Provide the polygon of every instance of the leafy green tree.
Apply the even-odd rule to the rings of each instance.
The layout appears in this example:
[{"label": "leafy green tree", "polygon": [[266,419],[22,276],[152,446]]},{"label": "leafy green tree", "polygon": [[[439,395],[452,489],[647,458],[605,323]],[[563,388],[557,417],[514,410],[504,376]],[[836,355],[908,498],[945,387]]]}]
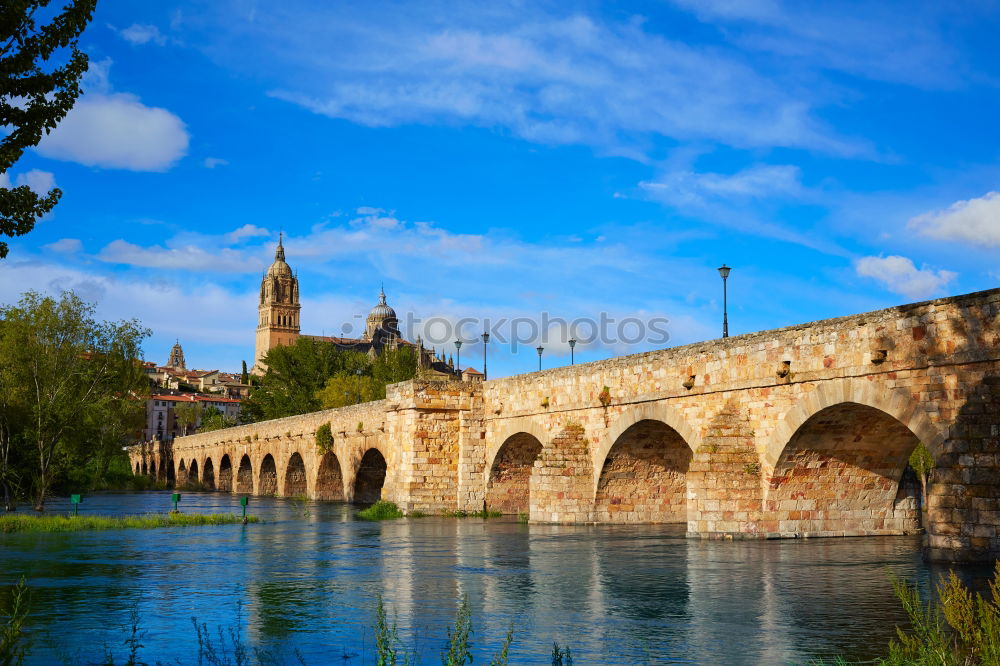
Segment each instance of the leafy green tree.
[{"label": "leafy green tree", "polygon": [[244,359],[242,362],[241,383],[245,385],[249,383],[249,375],[246,362]]},{"label": "leafy green tree", "polygon": [[177,403],[174,408],[175,421],[182,427],[182,434],[187,436],[198,425],[202,417],[203,409],[203,403],[196,401],[189,402]]},{"label": "leafy green tree", "polygon": [[934,458],[923,442],[920,442],[911,453],[908,462],[910,466],[916,473],[921,484],[921,506],[926,511],[927,499],[927,487],[930,475],[934,467]]},{"label": "leafy green tree", "polygon": [[[0,7],[0,124],[7,135],[0,141],[0,173],[6,173],[20,158],[27,148],[34,146],[66,116],[81,93],[80,81],[88,66],[88,57],[77,48],[79,37],[91,19],[97,0],[71,0],[45,24],[40,24],[38,15],[48,8],[51,0],[5,0]],[[26,184],[18,187],[0,189],[0,234],[12,237],[23,235],[32,230],[37,219],[49,212],[60,199],[62,193],[57,187],[43,195],[36,194]],[[0,240],[0,258],[7,257],[8,244]]]},{"label": "leafy green tree", "polygon": [[[136,321],[98,322],[93,319],[94,309],[71,292],[63,292],[58,300],[27,291],[16,306],[0,307],[0,375],[19,405],[24,418],[11,440],[23,447],[21,453],[33,457],[33,492],[35,509],[42,511],[60,461],[88,431],[87,425],[99,418],[108,419],[129,411],[126,407],[107,408],[113,400],[136,400],[131,380],[139,377],[142,340],[150,334]],[[108,433],[112,441],[118,436]],[[130,424],[120,426],[127,431]],[[123,376],[131,379],[123,383]]]},{"label": "leafy green tree", "polygon": [[207,432],[236,426],[238,423],[235,418],[225,416],[221,410],[213,406],[208,406],[204,410],[198,432]]},{"label": "leafy green tree", "polygon": [[329,378],[339,371],[353,371],[366,365],[367,357],[361,353],[339,350],[333,343],[307,338],[300,338],[294,345],[274,347],[263,359],[268,368],[242,405],[242,414],[245,421],[259,421],[312,412],[321,408],[317,393]]}]

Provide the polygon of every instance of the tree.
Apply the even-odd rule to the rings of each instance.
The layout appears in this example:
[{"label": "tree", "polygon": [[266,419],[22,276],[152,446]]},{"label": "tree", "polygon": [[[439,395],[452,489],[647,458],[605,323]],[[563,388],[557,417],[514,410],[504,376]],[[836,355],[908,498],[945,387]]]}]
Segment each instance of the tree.
[{"label": "tree", "polygon": [[140,373],[141,341],[150,334],[136,321],[98,322],[93,319],[94,307],[85,303],[71,292],[63,292],[58,300],[27,291],[16,306],[0,307],[0,376],[11,393],[4,392],[9,400],[16,400],[23,419],[11,439],[35,458],[33,485],[35,508],[42,511],[53,480],[52,474],[57,452],[64,457],[88,432],[88,420],[115,418],[129,409],[106,409],[112,400],[134,400],[133,389]]},{"label": "tree", "polygon": [[242,361],[241,384],[247,385],[249,382],[249,376],[246,362],[245,360]]},{"label": "tree", "polygon": [[[91,19],[97,0],[71,0],[45,24],[39,24],[39,15],[50,5],[50,0],[4,0],[0,15],[0,126],[5,127],[6,135],[0,142],[0,174],[6,173],[20,158],[25,150],[40,143],[43,133],[49,133],[68,113],[81,93],[80,81],[88,66],[88,57],[77,48],[79,36]],[[0,234],[12,237],[23,235],[32,230],[37,219],[50,212],[63,194],[57,187],[43,195],[36,194],[26,185],[10,188],[0,187]],[[8,245],[0,240],[0,259],[7,257]]]},{"label": "tree", "polygon": [[268,369],[258,382],[242,405],[242,414],[245,420],[252,421],[271,419],[317,411],[321,406],[316,394],[324,385],[328,378],[340,371],[353,372],[358,369],[367,367],[368,357],[360,352],[339,350],[334,343],[302,337],[292,345],[275,347],[268,352],[264,359]]},{"label": "tree", "polygon": [[225,416],[217,407],[211,406],[207,406],[202,415],[201,425],[198,429],[198,433],[212,431],[235,426],[239,424],[235,418]]},{"label": "tree", "polygon": [[934,467],[934,458],[923,442],[919,442],[911,454],[908,462],[910,466],[916,473],[919,479],[921,486],[921,508],[926,511],[927,499],[927,486],[930,475]]},{"label": "tree", "polygon": [[188,435],[192,429],[199,424],[203,413],[203,406],[201,402],[195,401],[190,402],[177,403],[174,408],[174,414],[176,422],[181,426],[183,430],[182,435]]}]

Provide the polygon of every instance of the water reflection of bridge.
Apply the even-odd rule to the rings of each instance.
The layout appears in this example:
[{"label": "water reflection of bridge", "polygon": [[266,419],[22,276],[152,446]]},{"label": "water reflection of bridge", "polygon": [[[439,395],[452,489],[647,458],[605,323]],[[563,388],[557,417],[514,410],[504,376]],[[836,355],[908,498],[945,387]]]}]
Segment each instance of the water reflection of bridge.
[{"label": "water reflection of bridge", "polygon": [[[484,503],[508,513],[526,513],[537,523],[686,523],[689,535],[726,538],[761,537],[896,535],[928,530],[928,554],[935,559],[993,559],[1000,549],[1000,289],[837,319],[485,382],[405,383],[390,387],[386,400],[180,438],[169,451],[132,450],[136,472],[194,480],[226,492],[287,495],[365,502],[385,496],[409,510],[480,509]],[[925,518],[921,517],[918,482],[906,471],[909,454],[922,441],[935,457]],[[317,449],[316,430],[329,423],[335,441],[328,451]]]}]

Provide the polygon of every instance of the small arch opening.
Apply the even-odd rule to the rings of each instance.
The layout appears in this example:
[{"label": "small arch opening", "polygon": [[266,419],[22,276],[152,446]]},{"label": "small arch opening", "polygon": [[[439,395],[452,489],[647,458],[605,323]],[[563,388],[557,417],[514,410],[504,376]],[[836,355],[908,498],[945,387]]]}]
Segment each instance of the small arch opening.
[{"label": "small arch opening", "polygon": [[290,457],[286,470],[284,494],[287,496],[302,496],[306,495],[307,487],[305,465],[302,457],[298,452],[294,452]]},{"label": "small arch opening", "polygon": [[344,497],[344,488],[341,467],[337,456],[332,452],[327,452],[321,459],[317,477],[316,494],[317,499],[324,500],[335,500],[342,501]]},{"label": "small arch opening", "polygon": [[220,462],[218,485],[217,483],[218,490],[225,492],[233,492],[233,475],[232,464],[229,454],[224,454]]},{"label": "small arch opening", "polygon": [[252,464],[248,455],[244,454],[241,459],[239,467],[237,471],[236,480],[236,492],[239,494],[253,494],[253,479]]},{"label": "small arch opening", "polygon": [[207,458],[205,461],[202,477],[202,483],[205,488],[211,490],[215,490],[215,485],[214,466],[211,458]]},{"label": "small arch opening", "polygon": [[387,465],[384,457],[381,452],[373,448],[365,452],[361,461],[356,478],[354,499],[356,503],[369,504],[374,503],[381,499],[384,482],[387,472]]},{"label": "small arch opening", "polygon": [[274,496],[277,492],[277,474],[275,461],[271,454],[267,454],[262,461],[260,469],[259,488],[259,494],[265,496]]}]

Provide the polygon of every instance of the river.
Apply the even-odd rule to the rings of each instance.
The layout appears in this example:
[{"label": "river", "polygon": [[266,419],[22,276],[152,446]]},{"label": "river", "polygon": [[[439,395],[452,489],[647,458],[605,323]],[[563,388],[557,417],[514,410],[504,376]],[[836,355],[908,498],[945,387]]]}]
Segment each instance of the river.
[{"label": "river", "polygon": [[[0,584],[9,585],[24,573],[33,591],[27,628],[33,640],[29,663],[94,663],[109,650],[123,664],[133,615],[139,618],[140,658],[146,662],[197,663],[197,639],[191,618],[209,627],[218,648],[217,628],[238,630],[242,641],[293,663],[299,654],[307,664],[374,664],[373,637],[376,597],[381,592],[390,619],[398,622],[400,642],[424,664],[437,663],[461,598],[466,594],[472,611],[474,663],[489,663],[511,624],[516,628],[509,659],[512,664],[551,663],[552,642],[571,647],[575,664],[701,663],[712,664],[786,664],[839,655],[860,660],[879,656],[905,616],[892,592],[888,571],[927,584],[936,573],[921,561],[918,536],[733,542],[686,539],[680,526],[568,526],[519,524],[515,519],[452,519],[430,517],[373,523],[354,520],[355,507],[337,503],[251,497],[249,510],[263,521],[259,524],[44,534],[0,535]],[[96,494],[85,498],[80,511],[109,514],[169,510],[169,492]],[[184,512],[240,512],[238,497],[212,493],[184,493],[180,506]],[[53,500],[49,511],[68,511],[66,500]]]}]

